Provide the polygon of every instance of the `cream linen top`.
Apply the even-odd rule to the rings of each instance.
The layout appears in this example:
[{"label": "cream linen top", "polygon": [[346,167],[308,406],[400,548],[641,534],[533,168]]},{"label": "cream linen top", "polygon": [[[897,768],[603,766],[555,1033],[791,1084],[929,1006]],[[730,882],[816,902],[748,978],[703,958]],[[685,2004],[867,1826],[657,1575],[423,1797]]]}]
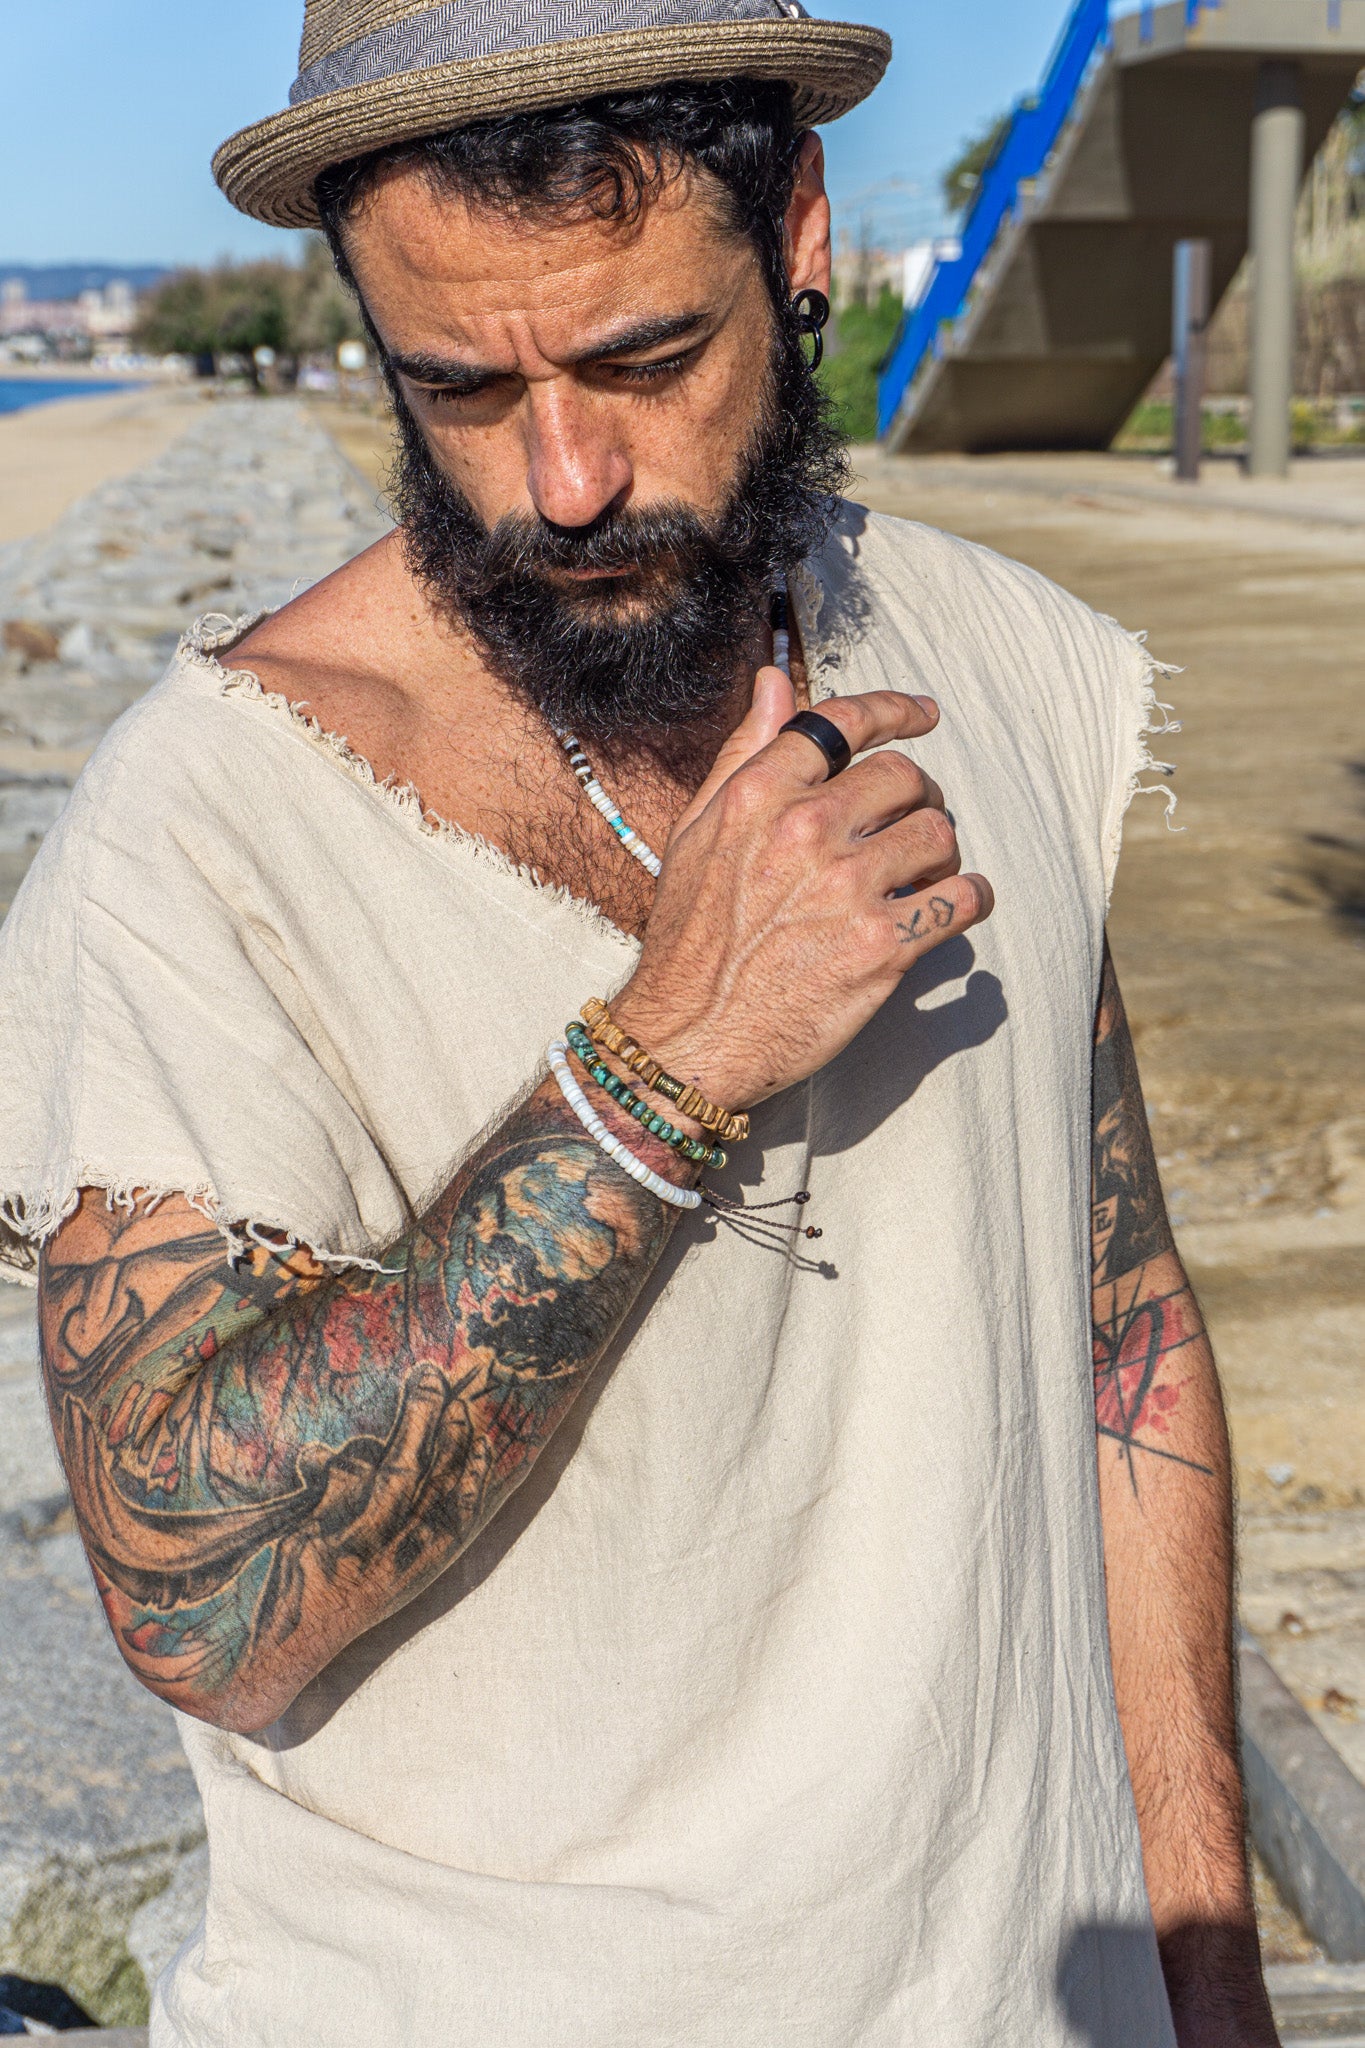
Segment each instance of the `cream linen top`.
[{"label": "cream linen top", "polygon": [[[977,2048],[1169,2048],[1173,2040],[1148,1909],[1107,1650],[1089,1351],[1089,1071],[1106,895],[1154,717],[1154,665],[1139,643],[1029,570],[955,538],[846,506],[835,536],[794,581],[816,697],[894,685],[938,698],[942,724],[913,750],[946,790],[965,855],[998,889],[994,919],[928,957],[837,1061],[761,1108],[724,1184],[756,1197],[809,1185],[824,1239],[791,1259],[686,1216],[606,1362],[521,1491],[426,1595],[350,1648],[260,1737],[180,1721],[206,1810],[212,1870],[207,1915],[156,1989],[155,2048]],[[629,974],[637,946],[596,914],[421,810],[225,660],[233,634],[187,639],[163,680],[111,730],[42,848],[0,937],[0,1257],[22,1274],[84,1185],[186,1192],[221,1223],[282,1228],[338,1261],[375,1258],[429,1204],[486,1126],[524,1089],[567,1016]]]}]

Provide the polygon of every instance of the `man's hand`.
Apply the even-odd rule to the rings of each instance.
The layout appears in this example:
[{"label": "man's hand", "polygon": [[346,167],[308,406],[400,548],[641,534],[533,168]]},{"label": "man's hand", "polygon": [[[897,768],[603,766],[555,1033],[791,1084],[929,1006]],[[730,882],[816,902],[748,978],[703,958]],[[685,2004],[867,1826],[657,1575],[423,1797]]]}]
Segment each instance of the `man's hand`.
[{"label": "man's hand", "polygon": [[990,915],[994,895],[983,876],[962,874],[956,836],[938,786],[901,752],[868,750],[931,731],[939,716],[933,702],[886,690],[821,704],[861,760],[831,781],[824,756],[808,738],[779,730],[795,709],[790,681],[776,668],[759,672],[753,706],[670,838],[638,969],[612,1007],[618,1019],[665,1064],[729,1107],[746,1107],[811,1075],[837,1055],[887,999],[906,971],[930,950]]}]

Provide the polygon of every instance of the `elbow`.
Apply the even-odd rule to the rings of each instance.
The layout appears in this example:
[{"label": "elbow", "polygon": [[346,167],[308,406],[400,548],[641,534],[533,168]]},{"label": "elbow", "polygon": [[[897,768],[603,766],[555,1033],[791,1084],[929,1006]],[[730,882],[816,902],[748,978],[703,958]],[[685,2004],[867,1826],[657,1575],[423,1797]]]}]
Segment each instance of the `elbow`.
[{"label": "elbow", "polygon": [[247,1689],[233,1687],[222,1693],[208,1697],[197,1695],[171,1699],[171,1703],[181,1712],[227,1734],[249,1737],[261,1734],[284,1709],[260,1698]]},{"label": "elbow", "polygon": [[144,1687],[178,1712],[228,1734],[250,1737],[260,1734],[279,1718],[297,1695],[295,1690],[286,1692],[260,1686],[249,1679],[236,1679],[213,1691],[192,1684],[161,1679],[142,1670],[131,1660],[126,1661]]}]

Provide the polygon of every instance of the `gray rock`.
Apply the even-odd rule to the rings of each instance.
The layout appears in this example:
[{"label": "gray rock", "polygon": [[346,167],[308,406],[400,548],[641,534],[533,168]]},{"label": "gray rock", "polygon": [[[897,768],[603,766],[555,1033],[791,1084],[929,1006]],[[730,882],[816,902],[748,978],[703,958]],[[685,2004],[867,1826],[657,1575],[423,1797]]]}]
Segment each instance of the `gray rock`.
[{"label": "gray rock", "polygon": [[[52,753],[85,758],[109,724],[160,675],[182,632],[205,610],[237,616],[275,607],[380,537],[390,526],[368,489],[299,402],[244,399],[216,403],[158,460],[80,500],[50,531],[0,550],[0,621],[19,621],[56,641],[56,660],[36,658],[19,646],[0,651],[0,738],[34,748],[34,782],[50,788]],[[0,802],[0,909],[6,905],[57,805],[51,795],[36,796],[26,809],[22,791]],[[10,756],[8,789],[29,779]]]},{"label": "gray rock", "polygon": [[7,1517],[0,1535],[0,1637],[7,1646],[0,1683],[0,1966],[35,1979],[60,1983],[104,2024],[136,2023],[146,2017],[148,1982],[128,1943],[135,1915],[173,1883],[181,1864],[204,1840],[199,1801],[169,1710],[142,1689],[123,1666],[109,1634],[77,1536],[59,1497],[47,1511]]},{"label": "gray rock", "polygon": [[[0,1287],[0,1821],[0,1969],[62,1985],[107,2027],[144,2020],[149,1986],[201,1914],[207,1871],[200,1803],[169,1712],[126,1671],[108,1631],[73,1522],[39,1381],[32,1294]],[[0,550],[0,617],[40,628],[26,643],[0,650],[0,908],[6,906],[85,757],[111,722],[157,678],[196,612],[251,613],[282,602],[382,536],[389,525],[366,486],[297,402],[247,400],[213,404],[181,440],[145,469],[106,485],[70,509],[51,531]]]},{"label": "gray rock", "polygon": [[0,1522],[32,1511],[36,1503],[65,1498],[65,1481],[57,1459],[39,1379],[36,1330],[34,1319],[35,1295],[15,1285],[0,1285]]},{"label": "gray rock", "polygon": [[0,849],[10,851],[27,848],[35,849],[64,806],[69,794],[69,785],[53,777],[36,777],[30,780],[15,778],[0,779]]},{"label": "gray rock", "polygon": [[207,1843],[202,1843],[180,1859],[168,1887],[139,1909],[130,1925],[127,1944],[148,1986],[152,1987],[203,1916],[208,1892],[209,1864]]}]

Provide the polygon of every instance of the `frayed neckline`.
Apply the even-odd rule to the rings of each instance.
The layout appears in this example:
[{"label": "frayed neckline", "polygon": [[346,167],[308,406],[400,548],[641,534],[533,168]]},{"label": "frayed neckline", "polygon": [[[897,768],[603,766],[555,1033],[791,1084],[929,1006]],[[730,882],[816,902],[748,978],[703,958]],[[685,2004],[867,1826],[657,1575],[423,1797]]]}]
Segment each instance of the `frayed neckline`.
[{"label": "frayed neckline", "polygon": [[[414,784],[378,776],[369,760],[342,735],[328,730],[307,708],[307,700],[294,701],[279,693],[266,690],[253,670],[225,666],[216,649],[228,649],[268,613],[233,621],[219,613],[201,618],[179,644],[178,658],[195,662],[213,674],[222,695],[261,705],[347,774],[425,839],[452,845],[552,904],[569,910],[599,934],[637,953],[639,942],[614,923],[597,905],[559,884],[545,882],[534,867],[517,862],[490,841],[426,809]],[[219,618],[226,629],[215,633],[207,630]]]}]

